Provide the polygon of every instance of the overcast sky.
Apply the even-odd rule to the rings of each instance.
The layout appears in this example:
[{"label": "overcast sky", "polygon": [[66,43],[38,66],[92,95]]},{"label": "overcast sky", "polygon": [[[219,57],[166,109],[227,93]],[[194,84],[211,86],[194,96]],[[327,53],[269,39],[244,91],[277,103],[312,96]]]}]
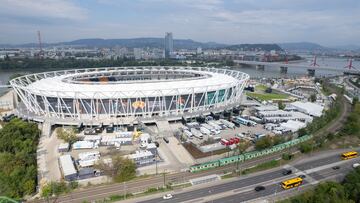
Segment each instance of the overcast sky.
[{"label": "overcast sky", "polygon": [[346,45],[351,44],[360,45],[360,0],[202,0],[68,0],[0,0],[0,43],[20,43],[37,42],[36,31],[40,30],[44,42],[57,42],[74,40],[84,38],[125,38],[148,37],[163,37],[165,32],[172,31],[175,38],[188,39],[204,42],[211,41],[230,44],[247,43],[297,42],[302,41],[316,42],[326,46]]}]

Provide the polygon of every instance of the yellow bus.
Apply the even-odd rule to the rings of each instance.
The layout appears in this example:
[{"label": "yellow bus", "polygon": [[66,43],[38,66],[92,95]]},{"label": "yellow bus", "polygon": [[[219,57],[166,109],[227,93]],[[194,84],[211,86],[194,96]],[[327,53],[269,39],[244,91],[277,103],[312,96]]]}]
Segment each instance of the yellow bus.
[{"label": "yellow bus", "polygon": [[355,151],[349,151],[351,152],[346,152],[341,155],[341,157],[344,161],[345,160],[357,157],[358,153]]},{"label": "yellow bus", "polygon": [[298,177],[290,179],[289,179],[282,182],[281,185],[283,189],[289,189],[295,187],[297,187],[302,184],[303,180],[302,178]]}]

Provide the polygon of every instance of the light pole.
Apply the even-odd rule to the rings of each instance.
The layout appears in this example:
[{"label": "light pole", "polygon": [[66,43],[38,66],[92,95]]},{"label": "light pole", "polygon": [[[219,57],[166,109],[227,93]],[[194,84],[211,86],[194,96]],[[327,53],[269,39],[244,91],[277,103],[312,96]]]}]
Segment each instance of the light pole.
[{"label": "light pole", "polygon": [[163,176],[163,183],[164,187],[163,185],[164,189],[166,186],[166,180],[165,173],[166,169],[164,169]]},{"label": "light pole", "polygon": [[155,157],[156,171],[156,175],[158,175],[158,168],[157,159],[157,155],[158,153],[156,148],[155,153]]},{"label": "light pole", "polygon": [[126,201],[126,186],[124,181],[123,184],[123,188],[124,194],[124,198]]}]

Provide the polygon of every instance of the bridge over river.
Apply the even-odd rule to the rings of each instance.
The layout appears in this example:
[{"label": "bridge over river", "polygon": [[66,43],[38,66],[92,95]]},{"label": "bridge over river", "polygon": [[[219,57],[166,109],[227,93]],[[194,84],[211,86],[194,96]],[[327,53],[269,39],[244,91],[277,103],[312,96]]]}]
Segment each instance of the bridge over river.
[{"label": "bridge over river", "polygon": [[314,76],[316,70],[325,70],[337,72],[350,75],[360,75],[360,71],[355,69],[351,69],[351,66],[347,66],[343,68],[328,66],[322,66],[317,64],[316,62],[316,58],[315,58],[313,63],[311,64],[305,64],[291,63],[271,62],[252,61],[234,60],[235,65],[236,64],[243,65],[247,65],[255,67],[260,70],[262,70],[267,66],[275,67],[279,67],[281,72],[283,73],[287,73],[288,68],[306,69],[308,73],[310,76]]}]

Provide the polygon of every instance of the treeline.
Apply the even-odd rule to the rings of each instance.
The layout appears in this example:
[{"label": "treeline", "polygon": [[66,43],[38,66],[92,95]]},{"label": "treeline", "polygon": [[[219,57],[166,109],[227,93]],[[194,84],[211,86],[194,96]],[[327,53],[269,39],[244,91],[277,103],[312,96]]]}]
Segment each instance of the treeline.
[{"label": "treeline", "polygon": [[354,99],[353,103],[353,107],[352,111],[347,119],[347,120],[341,133],[348,135],[351,135],[356,136],[360,138],[360,103],[356,100]]},{"label": "treeline", "polygon": [[80,68],[110,67],[123,66],[156,66],[179,65],[185,65],[184,62],[176,60],[164,60],[142,61],[137,61],[132,59],[124,58],[118,59],[110,59],[92,60],[88,60],[80,59],[82,60],[72,59],[63,59],[59,60],[51,59],[16,59],[0,60],[0,70],[21,70],[33,72],[33,71],[46,70],[58,70]]},{"label": "treeline", "polygon": [[355,203],[360,202],[360,168],[355,169],[357,170],[352,171],[344,178],[343,182],[339,183],[335,182],[328,182],[322,183],[315,187],[314,189],[306,191],[306,192],[300,195],[280,202],[281,203],[318,203],[322,202],[331,203]]},{"label": "treeline", "polygon": [[37,183],[37,172],[36,153],[40,132],[40,131],[35,123],[30,123],[17,119],[13,119],[0,130],[0,196],[7,196],[12,198],[19,199],[26,195],[34,194]]}]

